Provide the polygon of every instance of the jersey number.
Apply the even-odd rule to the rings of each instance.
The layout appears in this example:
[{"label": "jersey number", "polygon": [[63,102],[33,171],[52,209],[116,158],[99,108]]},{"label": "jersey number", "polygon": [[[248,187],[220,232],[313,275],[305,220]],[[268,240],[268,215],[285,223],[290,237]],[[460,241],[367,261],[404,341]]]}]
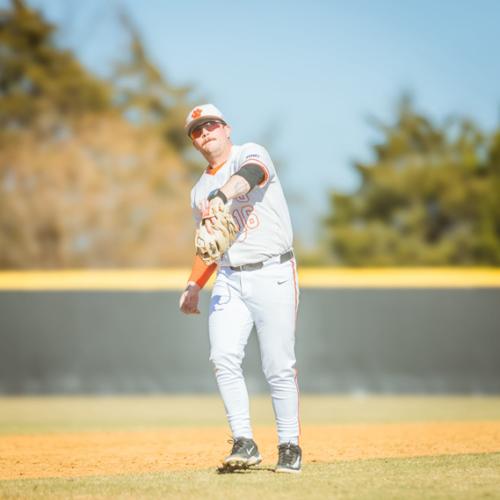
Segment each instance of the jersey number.
[{"label": "jersey number", "polygon": [[256,214],[255,214],[251,205],[246,205],[233,210],[232,214],[238,225],[240,231],[245,231],[245,235],[244,240],[246,237],[246,231],[254,229],[259,226],[259,220]]}]

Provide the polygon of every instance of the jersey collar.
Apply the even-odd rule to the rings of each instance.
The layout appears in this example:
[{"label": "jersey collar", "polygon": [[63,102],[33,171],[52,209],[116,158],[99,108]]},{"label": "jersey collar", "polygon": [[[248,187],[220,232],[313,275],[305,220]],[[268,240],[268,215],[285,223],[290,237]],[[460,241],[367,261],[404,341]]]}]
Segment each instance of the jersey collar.
[{"label": "jersey collar", "polygon": [[235,145],[233,144],[231,148],[231,151],[228,158],[223,162],[213,167],[209,165],[207,167],[205,171],[206,174],[210,175],[214,175],[226,164],[233,158],[233,155],[235,151]]},{"label": "jersey collar", "polygon": [[227,160],[216,166],[214,167],[210,166],[210,165],[207,167],[205,172],[209,175],[215,175],[227,162]]}]

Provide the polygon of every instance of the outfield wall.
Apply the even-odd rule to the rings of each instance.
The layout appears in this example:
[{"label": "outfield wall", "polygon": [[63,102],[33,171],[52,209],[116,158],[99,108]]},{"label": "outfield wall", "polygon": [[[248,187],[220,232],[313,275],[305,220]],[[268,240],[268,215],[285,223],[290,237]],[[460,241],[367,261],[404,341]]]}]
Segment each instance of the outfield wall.
[{"label": "outfield wall", "polygon": [[[303,392],[462,393],[500,393],[500,286],[482,281],[462,282],[460,286],[447,280],[397,284],[385,281],[347,283],[340,280],[302,287],[297,329],[297,352],[300,387]],[[54,286],[54,280],[46,282],[46,286],[22,286],[4,285],[0,276],[0,394],[42,393],[215,392],[216,387],[208,356],[207,319],[208,291],[203,293],[200,316],[184,316],[178,310],[179,287],[175,284],[159,290],[152,286],[103,286],[87,282],[87,286]],[[252,334],[244,364],[250,392],[264,392],[268,389],[261,373],[256,336]]]}]

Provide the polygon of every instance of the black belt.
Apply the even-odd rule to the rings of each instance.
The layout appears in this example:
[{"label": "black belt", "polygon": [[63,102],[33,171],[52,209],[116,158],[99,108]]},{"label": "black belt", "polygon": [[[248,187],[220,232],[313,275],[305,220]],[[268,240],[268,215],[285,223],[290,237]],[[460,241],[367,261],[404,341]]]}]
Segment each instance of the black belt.
[{"label": "black belt", "polygon": [[[266,261],[262,261],[264,262],[259,262],[250,264],[246,264],[241,266],[230,266],[230,269],[234,271],[249,271],[261,269],[264,265]],[[281,255],[280,256],[279,262],[284,263],[290,260],[294,257],[293,250],[291,250]]]}]

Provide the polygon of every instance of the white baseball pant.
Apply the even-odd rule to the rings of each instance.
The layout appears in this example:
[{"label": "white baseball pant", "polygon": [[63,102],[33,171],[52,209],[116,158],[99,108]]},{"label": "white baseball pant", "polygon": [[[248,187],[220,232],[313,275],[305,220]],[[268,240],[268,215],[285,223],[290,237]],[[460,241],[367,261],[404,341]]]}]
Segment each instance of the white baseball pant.
[{"label": "white baseball pant", "polygon": [[294,350],[296,317],[299,295],[295,258],[283,263],[276,257],[265,262],[261,269],[248,271],[235,271],[228,267],[219,268],[211,299],[209,319],[210,359],[213,364],[218,385],[225,407],[233,437],[253,438],[250,420],[249,399],[241,365],[244,357],[244,350],[253,326],[255,324],[260,348],[263,371],[270,388],[280,443],[291,442],[298,444],[300,431],[299,414],[299,394],[295,366],[296,362]]}]

